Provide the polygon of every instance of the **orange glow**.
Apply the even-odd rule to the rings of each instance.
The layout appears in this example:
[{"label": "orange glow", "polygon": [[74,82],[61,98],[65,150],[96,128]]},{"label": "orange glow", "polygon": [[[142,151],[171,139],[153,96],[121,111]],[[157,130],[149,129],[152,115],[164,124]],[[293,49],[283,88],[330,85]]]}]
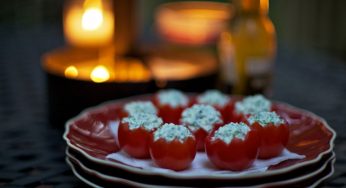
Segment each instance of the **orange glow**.
[{"label": "orange glow", "polygon": [[262,12],[264,13],[268,13],[269,7],[269,0],[260,0],[260,7]]},{"label": "orange glow", "polygon": [[101,10],[96,8],[89,8],[83,13],[82,20],[82,28],[85,30],[89,30],[91,31],[96,30],[102,25],[103,19],[103,15]]},{"label": "orange glow", "polygon": [[148,78],[148,73],[143,65],[139,63],[133,63],[129,65],[129,71],[130,69],[129,76],[130,78],[135,81],[139,81],[143,79],[144,78]]},{"label": "orange glow", "polygon": [[99,65],[100,66],[96,66],[92,71],[90,77],[93,82],[100,83],[104,82],[108,80],[109,80],[110,76],[110,74],[108,70],[105,66]]},{"label": "orange glow", "polygon": [[219,33],[225,28],[227,20],[230,18],[230,9],[227,4],[208,2],[201,3],[187,2],[180,2],[178,3],[169,3],[160,7],[158,13],[156,17],[157,26],[160,32],[167,40],[180,43],[197,44],[207,43],[216,39]]},{"label": "orange glow", "polygon": [[229,17],[229,13],[226,11],[221,10],[203,9],[188,9],[186,10],[182,10],[178,12],[182,13],[185,17],[186,16],[193,19],[195,18],[199,18],[204,20],[205,19],[226,19]]},{"label": "orange glow", "polygon": [[78,71],[76,67],[74,66],[69,66],[65,69],[64,73],[66,77],[71,78],[76,78],[78,75]]},{"label": "orange glow", "polygon": [[84,30],[91,31],[99,29],[103,22],[103,16],[102,5],[102,1],[100,0],[86,0],[83,6],[85,10],[82,16],[82,27]]},{"label": "orange glow", "polygon": [[122,62],[118,62],[115,67],[114,72],[114,79],[118,81],[127,81],[134,82],[145,81],[150,79],[150,73],[148,69],[139,61],[135,60],[130,60],[128,61]]},{"label": "orange glow", "polygon": [[109,58],[107,58],[107,53],[102,53],[103,58],[99,58],[101,53],[92,54],[92,52],[85,53],[85,50],[78,50],[67,48],[69,49],[60,49],[44,55],[43,60],[43,65],[45,69],[52,74],[62,76],[68,78],[77,80],[88,81],[97,83],[112,82],[118,83],[125,82],[145,82],[149,81],[153,77],[148,67],[145,66],[141,60],[134,58],[123,58],[115,59],[108,53]]},{"label": "orange glow", "polygon": [[[102,3],[104,0],[85,0],[84,3],[72,4],[66,8],[64,16],[64,30],[65,36],[69,43],[75,46],[82,47],[98,47],[105,46],[111,43],[113,38],[114,28],[114,17],[111,8],[109,4]],[[108,0],[103,2],[109,2]]]}]

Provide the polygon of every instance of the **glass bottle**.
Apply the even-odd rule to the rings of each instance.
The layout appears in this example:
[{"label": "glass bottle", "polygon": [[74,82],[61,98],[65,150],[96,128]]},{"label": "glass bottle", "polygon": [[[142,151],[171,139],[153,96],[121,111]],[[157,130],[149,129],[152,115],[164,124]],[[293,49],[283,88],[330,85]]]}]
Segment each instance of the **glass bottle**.
[{"label": "glass bottle", "polygon": [[258,93],[262,93],[268,95],[270,94],[272,75],[272,70],[274,59],[276,52],[276,41],[275,30],[272,22],[268,16],[268,8],[269,4],[268,0],[232,0],[235,13],[233,18],[230,23],[227,31],[221,34],[219,45],[219,50],[221,65],[221,74],[223,84],[227,86],[228,90],[235,94],[241,94],[246,95]]}]

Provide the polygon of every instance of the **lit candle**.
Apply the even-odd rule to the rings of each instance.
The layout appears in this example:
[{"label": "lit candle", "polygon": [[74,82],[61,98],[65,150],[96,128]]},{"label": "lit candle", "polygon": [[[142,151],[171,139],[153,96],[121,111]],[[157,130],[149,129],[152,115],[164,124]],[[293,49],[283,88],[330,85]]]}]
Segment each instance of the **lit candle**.
[{"label": "lit candle", "polygon": [[109,0],[72,0],[66,4],[64,15],[64,33],[67,40],[72,46],[92,48],[90,47],[100,47],[108,45],[112,42],[113,38],[114,30],[114,18],[112,10],[111,1]]},{"label": "lit candle", "polygon": [[115,99],[133,95],[148,93],[152,87],[151,74],[147,67],[139,60],[121,56],[130,48],[133,37],[133,31],[134,25],[131,21],[135,11],[132,10],[133,0],[121,0],[113,3],[117,3],[117,17],[122,19],[117,23],[116,32],[114,26],[114,17],[112,0],[67,0],[64,9],[63,25],[65,38],[69,45],[66,47],[52,51],[44,55],[42,64],[47,74],[49,109],[49,117],[51,124],[58,126],[62,125],[65,121],[85,108],[107,100]]}]

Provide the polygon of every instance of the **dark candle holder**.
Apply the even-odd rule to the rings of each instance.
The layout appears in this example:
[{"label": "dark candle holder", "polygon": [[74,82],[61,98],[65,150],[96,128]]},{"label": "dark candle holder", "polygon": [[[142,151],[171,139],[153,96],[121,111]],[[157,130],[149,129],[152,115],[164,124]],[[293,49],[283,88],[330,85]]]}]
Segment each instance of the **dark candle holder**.
[{"label": "dark candle holder", "polygon": [[[49,120],[52,125],[61,129],[66,121],[79,113],[85,108],[96,105],[108,100],[113,100],[130,96],[156,92],[160,89],[175,88],[187,92],[201,92],[214,87],[218,77],[216,71],[201,72],[199,75],[194,72],[193,76],[187,77],[183,79],[176,79],[172,78],[163,80],[159,78],[151,77],[151,73],[145,68],[144,61],[137,58],[123,58],[131,61],[126,62],[122,62],[125,67],[124,71],[133,72],[128,75],[135,75],[139,72],[139,78],[138,74],[135,81],[130,79],[126,80],[117,80],[115,75],[106,82],[96,83],[89,78],[90,74],[78,75],[78,70],[83,70],[83,65],[90,67],[90,59],[95,58],[98,54],[91,51],[80,51],[75,49],[63,48],[51,52],[46,54],[43,59],[43,67],[46,73],[48,93],[49,116]],[[71,67],[72,65],[76,65],[76,75],[70,73],[66,74],[67,67]],[[88,65],[82,63],[89,61]],[[117,72],[110,69],[109,72]],[[133,63],[134,59],[137,63]],[[112,68],[115,69],[116,65]],[[74,75],[75,77],[70,77]]]},{"label": "dark candle holder", "polygon": [[[99,61],[91,61],[98,58],[98,53],[93,51],[78,50],[69,48],[62,48],[46,54],[43,59],[43,67],[46,73],[47,80],[49,112],[49,120],[52,125],[59,127],[63,127],[64,123],[70,118],[76,115],[84,109],[88,107],[93,106],[108,100],[112,100],[125,97],[147,93],[155,91],[155,86],[154,82],[151,78],[149,72],[141,62],[143,62],[134,58],[128,58],[128,63],[124,57],[120,62],[113,61],[114,54],[109,57],[108,62],[102,62],[109,65],[108,70],[110,75],[109,80],[99,83],[92,81],[92,72],[98,65]],[[125,72],[125,76],[122,80],[116,76],[121,71]],[[71,67],[75,67],[69,73],[65,72]],[[121,66],[115,66],[116,63],[121,64]]]},{"label": "dark candle holder", "polygon": [[108,100],[112,100],[125,97],[147,93],[155,92],[155,85],[153,81],[134,83],[116,83],[112,82],[96,83],[89,81],[78,80],[70,79],[57,75],[46,72],[47,78],[48,91],[49,107],[49,120],[52,125],[58,127],[63,127],[64,123],[70,118],[76,115],[84,109],[88,107],[96,105]]}]

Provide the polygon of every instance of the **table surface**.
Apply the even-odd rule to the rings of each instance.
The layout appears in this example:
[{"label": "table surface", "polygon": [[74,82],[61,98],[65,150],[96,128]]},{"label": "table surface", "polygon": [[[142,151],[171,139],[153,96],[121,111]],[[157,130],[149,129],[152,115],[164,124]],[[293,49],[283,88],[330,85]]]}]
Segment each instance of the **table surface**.
[{"label": "table surface", "polygon": [[[58,47],[64,44],[61,31],[54,26],[37,27],[22,29],[18,26],[0,27],[0,139],[0,186],[13,187],[82,187],[86,186],[74,176],[65,162],[65,156],[64,151],[66,146],[62,138],[62,130],[58,130],[49,125],[47,118],[47,94],[44,74],[40,65],[40,58],[43,53]],[[293,50],[287,47],[280,46],[278,52],[273,90],[273,98],[311,111],[325,118],[338,134],[335,144],[335,150],[337,158],[334,175],[324,183],[322,187],[346,187],[346,132],[342,130],[346,123],[346,64],[342,60],[314,51]]]}]

